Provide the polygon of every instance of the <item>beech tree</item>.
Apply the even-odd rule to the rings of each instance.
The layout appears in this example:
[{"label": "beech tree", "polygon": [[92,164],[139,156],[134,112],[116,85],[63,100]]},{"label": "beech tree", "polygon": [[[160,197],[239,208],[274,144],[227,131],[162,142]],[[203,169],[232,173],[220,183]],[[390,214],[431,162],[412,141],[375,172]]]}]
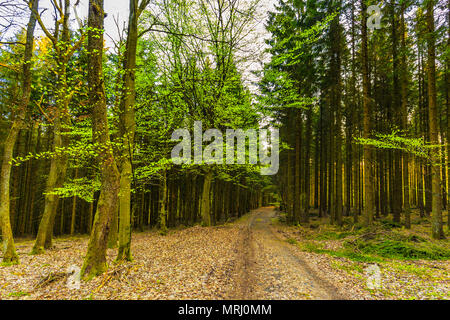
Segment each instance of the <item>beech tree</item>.
[{"label": "beech tree", "polygon": [[93,142],[95,147],[97,164],[101,173],[101,190],[100,197],[98,201],[91,235],[89,241],[87,252],[82,269],[82,275],[89,278],[97,275],[105,271],[107,267],[106,262],[106,256],[107,242],[113,216],[116,212],[118,203],[118,198],[120,186],[120,175],[116,163],[111,144],[108,125],[107,110],[102,60],[103,56],[104,13],[103,6],[103,0],[89,0],[88,39],[88,51],[89,55],[88,66],[89,101],[92,112],[92,128]]},{"label": "beech tree", "polygon": [[26,40],[22,66],[22,91],[17,108],[14,112],[15,116],[3,147],[3,153],[1,170],[0,175],[0,214],[4,253],[3,262],[10,263],[17,263],[19,260],[15,248],[12,230],[10,220],[10,185],[12,161],[14,147],[16,143],[19,132],[25,126],[27,113],[31,95],[32,75],[31,71],[34,39],[34,34],[37,18],[36,12],[39,4],[38,0],[33,0],[28,2],[29,7],[31,11],[26,33]]}]

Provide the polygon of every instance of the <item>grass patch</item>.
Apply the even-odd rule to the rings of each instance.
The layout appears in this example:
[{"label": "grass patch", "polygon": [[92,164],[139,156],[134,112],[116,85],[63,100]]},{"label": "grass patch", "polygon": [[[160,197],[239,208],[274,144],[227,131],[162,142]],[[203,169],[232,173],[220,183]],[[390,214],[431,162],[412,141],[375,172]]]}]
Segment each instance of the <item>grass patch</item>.
[{"label": "grass patch", "polygon": [[345,232],[326,231],[315,236],[314,235],[314,239],[319,240],[340,240],[352,235],[352,233],[350,232],[343,231]]},{"label": "grass patch", "polygon": [[393,269],[393,270],[410,274],[423,278],[431,278],[432,271],[430,268],[422,266],[418,266],[414,265],[397,263],[394,263],[389,266]]},{"label": "grass patch", "polygon": [[297,245],[298,243],[296,239],[290,238],[286,240],[286,242],[293,245]]},{"label": "grass patch", "polygon": [[380,223],[384,229],[402,228],[402,224],[394,222],[390,220],[388,220],[382,219],[384,220],[380,220]]},{"label": "grass patch", "polygon": [[346,258],[353,261],[359,262],[372,263],[376,262],[379,263],[385,261],[381,258],[365,254],[358,253],[353,251],[349,248],[347,248],[340,250],[335,250],[325,249],[317,244],[309,243],[304,243],[300,246],[304,251],[311,252],[319,254],[327,254],[334,257]]},{"label": "grass patch", "polygon": [[0,265],[0,267],[9,267],[14,266],[20,264],[17,262],[1,262]]},{"label": "grass patch", "polygon": [[443,246],[427,242],[415,243],[411,242],[386,239],[384,240],[380,239],[376,239],[371,241],[363,241],[359,240],[355,242],[347,242],[346,247],[355,249],[365,254],[375,255],[386,258],[405,260],[416,260],[420,259],[429,260],[446,260],[450,259],[450,250]]},{"label": "grass patch", "polygon": [[361,274],[364,274],[364,270],[362,266],[360,264],[351,262],[348,264],[340,263],[333,261],[332,264],[333,267],[337,269],[340,269],[345,271],[349,274],[356,277],[361,278]]},{"label": "grass patch", "polygon": [[22,291],[17,291],[19,292],[12,292],[7,295],[10,297],[20,297],[29,296],[30,294],[30,293]]}]

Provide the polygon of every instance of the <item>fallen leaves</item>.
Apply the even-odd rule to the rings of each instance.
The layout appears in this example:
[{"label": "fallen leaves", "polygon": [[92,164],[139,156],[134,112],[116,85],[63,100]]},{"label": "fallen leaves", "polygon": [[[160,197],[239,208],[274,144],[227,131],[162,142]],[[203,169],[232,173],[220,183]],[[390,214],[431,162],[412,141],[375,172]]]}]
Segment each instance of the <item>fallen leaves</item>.
[{"label": "fallen leaves", "polygon": [[[29,255],[33,241],[20,242],[18,248],[21,264],[0,267],[0,299],[131,299],[189,299],[193,300],[216,299],[419,299],[449,299],[449,261],[392,261],[381,264],[382,288],[368,291],[364,271],[369,264],[338,257],[302,251],[299,244],[309,239],[313,231],[284,226],[274,221],[272,212],[261,210],[225,226],[204,228],[199,226],[182,230],[172,230],[165,237],[154,231],[133,234],[132,249],[134,261],[115,265],[116,250],[107,249],[108,272],[88,282],[82,281],[79,288],[68,286],[67,279],[70,275],[70,268],[81,266],[89,237],[81,237],[56,239],[54,248],[41,255]],[[341,241],[330,238],[322,241],[327,249],[339,248]]]},{"label": "fallen leaves", "polygon": [[80,237],[70,240],[66,238],[55,241],[55,247],[41,255],[33,256],[28,255],[33,242],[21,243],[18,251],[21,257],[21,265],[0,268],[0,299],[19,299],[23,296],[8,295],[13,292],[29,292],[28,299],[230,299],[234,281],[237,239],[236,235],[239,231],[239,227],[230,225],[226,227],[218,227],[206,228],[198,227],[170,232],[167,236],[162,236],[153,231],[133,234],[132,249],[134,261],[118,265],[114,264],[116,250],[108,249],[107,256],[109,271],[87,283],[82,280],[80,290],[71,289],[66,286],[67,270],[72,265],[80,267],[83,259],[82,253],[86,251],[88,237]]}]

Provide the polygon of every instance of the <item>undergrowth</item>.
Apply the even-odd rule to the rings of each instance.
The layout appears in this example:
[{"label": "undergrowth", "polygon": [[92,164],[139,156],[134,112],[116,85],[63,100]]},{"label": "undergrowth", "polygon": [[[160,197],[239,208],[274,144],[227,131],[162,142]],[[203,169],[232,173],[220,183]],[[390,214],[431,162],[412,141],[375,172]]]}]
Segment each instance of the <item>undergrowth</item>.
[{"label": "undergrowth", "polygon": [[[343,227],[329,226],[322,225],[318,228],[316,227],[312,228],[300,227],[305,233],[304,238],[308,241],[304,241],[299,245],[306,251],[327,254],[337,257],[341,257],[360,262],[379,262],[385,259],[410,260],[450,260],[450,245],[448,241],[435,241],[425,234],[421,233],[420,230],[407,230],[392,222],[380,220],[374,227],[367,228],[344,225]],[[327,243],[327,241],[336,241],[341,244],[339,249],[333,250],[324,248],[323,244]],[[289,239],[291,244],[297,244],[293,239]]]}]

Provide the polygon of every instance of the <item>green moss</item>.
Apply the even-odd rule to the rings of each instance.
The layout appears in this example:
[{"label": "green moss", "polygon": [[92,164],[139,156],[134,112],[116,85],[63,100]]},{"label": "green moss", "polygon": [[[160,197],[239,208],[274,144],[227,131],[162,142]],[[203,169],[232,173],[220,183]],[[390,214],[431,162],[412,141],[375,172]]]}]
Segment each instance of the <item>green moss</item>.
[{"label": "green moss", "polygon": [[290,238],[285,241],[288,242],[290,244],[294,245],[298,244],[297,240],[293,239],[294,238]]},{"label": "green moss", "polygon": [[345,271],[349,274],[356,277],[361,278],[360,274],[364,274],[364,270],[362,266],[360,264],[351,262],[349,263],[345,263],[345,264],[334,261],[333,263],[332,261],[332,266],[337,269],[340,269]]},{"label": "green moss", "polygon": [[44,247],[40,246],[38,247],[33,247],[32,251],[29,253],[32,255],[39,255],[45,253],[45,251]]},{"label": "green moss", "polygon": [[426,242],[426,239],[423,238],[417,235],[411,235],[409,236],[408,236],[406,240],[410,242],[421,243]]},{"label": "green moss", "polygon": [[314,236],[314,239],[321,240],[338,240],[343,239],[353,234],[350,232],[339,232],[329,231],[320,234],[316,236]]},{"label": "green moss", "polygon": [[8,267],[12,266],[17,265],[20,263],[16,261],[17,262],[12,261],[14,262],[2,262],[0,263],[0,267]]},{"label": "green moss", "polygon": [[400,228],[403,226],[399,223],[394,222],[390,220],[381,220],[380,222],[383,228],[387,229]]},{"label": "green moss", "polygon": [[394,270],[411,274],[413,274],[420,277],[425,278],[431,277],[432,271],[428,268],[426,267],[407,264],[395,263],[394,262],[391,266]]},{"label": "green moss", "polygon": [[422,243],[415,243],[393,240],[358,241],[355,243],[347,243],[347,247],[352,247],[366,254],[374,254],[381,257],[397,259],[417,259],[440,260],[445,260],[450,259],[450,250],[442,246],[439,246],[435,244],[426,242]]},{"label": "green moss", "polygon": [[7,295],[10,297],[18,297],[29,296],[30,294],[30,293],[22,291],[17,291],[19,292],[12,292]]},{"label": "green moss", "polygon": [[321,254],[327,254],[334,257],[346,258],[353,261],[370,263],[377,262],[379,263],[384,261],[383,259],[369,255],[359,253],[355,252],[348,248],[341,250],[336,250],[324,249],[320,246],[312,243],[305,243],[300,247],[306,251]]}]

